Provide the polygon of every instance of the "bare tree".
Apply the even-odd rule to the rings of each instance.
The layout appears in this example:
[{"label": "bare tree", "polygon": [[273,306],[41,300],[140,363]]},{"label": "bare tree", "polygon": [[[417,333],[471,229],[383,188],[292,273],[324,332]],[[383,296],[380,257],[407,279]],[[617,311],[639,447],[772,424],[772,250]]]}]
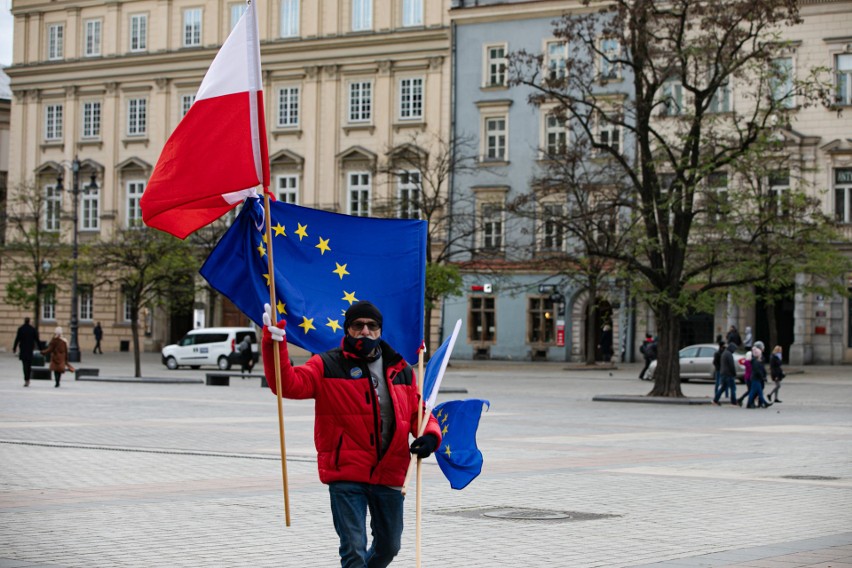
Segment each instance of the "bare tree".
[{"label": "bare tree", "polygon": [[[656,316],[659,335],[659,362],[651,395],[681,397],[678,354],[681,318],[692,308],[706,303],[714,291],[756,281],[755,274],[736,274],[721,269],[736,263],[742,242],[731,220],[707,214],[717,189],[713,178],[739,161],[765,149],[762,143],[779,118],[790,112],[785,101],[793,94],[778,92],[779,74],[773,62],[783,44],[782,28],[801,22],[796,0],[731,0],[721,9],[716,2],[633,0],[585,3],[596,10],[564,17],[555,24],[554,35],[564,41],[570,56],[555,62],[537,54],[518,53],[511,60],[513,83],[532,88],[534,103],[551,102],[568,121],[570,130],[600,156],[607,156],[627,185],[631,199],[625,202],[636,222],[628,240],[629,247],[601,253],[624,266],[638,284],[634,291],[638,299],[648,303]],[[797,103],[808,104],[825,96],[825,84],[814,70],[798,69],[800,81],[794,81]],[[731,105],[733,84],[737,86],[738,105]]]}]

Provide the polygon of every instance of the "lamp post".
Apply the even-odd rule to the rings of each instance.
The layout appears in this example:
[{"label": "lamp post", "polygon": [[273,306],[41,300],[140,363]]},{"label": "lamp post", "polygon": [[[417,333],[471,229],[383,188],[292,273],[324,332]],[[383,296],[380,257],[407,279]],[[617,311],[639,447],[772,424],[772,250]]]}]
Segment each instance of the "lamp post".
[{"label": "lamp post", "polygon": [[[78,340],[78,268],[77,264],[78,254],[78,233],[79,197],[80,193],[98,188],[96,180],[96,174],[93,170],[91,175],[90,184],[81,190],[79,184],[80,162],[76,156],[71,163],[72,177],[73,213],[73,240],[72,257],[73,269],[71,293],[71,312],[70,325],[71,333],[68,356],[69,362],[80,362],[80,352]],[[59,191],[63,191],[63,175],[61,170],[57,176],[57,187]]]}]

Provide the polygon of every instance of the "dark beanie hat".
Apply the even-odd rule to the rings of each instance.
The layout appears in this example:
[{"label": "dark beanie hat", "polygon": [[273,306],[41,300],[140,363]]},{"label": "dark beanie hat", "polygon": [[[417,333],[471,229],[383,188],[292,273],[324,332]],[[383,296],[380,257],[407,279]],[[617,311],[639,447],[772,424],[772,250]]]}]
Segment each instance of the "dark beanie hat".
[{"label": "dark beanie hat", "polygon": [[344,328],[348,329],[351,323],[358,318],[370,318],[376,321],[381,329],[383,320],[381,313],[375,305],[367,301],[358,301],[350,306],[345,313]]}]

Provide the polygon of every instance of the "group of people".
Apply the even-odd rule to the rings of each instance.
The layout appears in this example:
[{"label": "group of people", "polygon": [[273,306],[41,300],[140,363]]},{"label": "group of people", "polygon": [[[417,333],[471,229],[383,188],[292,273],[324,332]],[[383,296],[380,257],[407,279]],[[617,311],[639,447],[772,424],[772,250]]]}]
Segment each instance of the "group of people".
[{"label": "group of people", "polygon": [[[25,388],[30,385],[33,356],[36,349],[41,344],[37,330],[30,323],[30,318],[25,318],[23,326],[19,326],[13,346],[13,353],[19,352],[19,358],[22,362],[24,383]],[[56,326],[51,340],[44,349],[39,350],[42,354],[50,357],[49,369],[54,374],[55,388],[59,388],[62,375],[66,370],[75,371],[74,367],[68,361],[68,342],[63,336],[63,327]]]},{"label": "group of people", "polygon": [[[721,334],[718,343],[719,348],[714,357],[715,385],[714,404],[720,405],[720,399],[724,396],[729,396],[731,405],[742,406],[747,398],[747,408],[767,408],[773,404],[782,402],[779,397],[781,383],[785,376],[783,369],[783,349],[779,344],[774,347],[771,354],[767,354],[763,341],[754,341],[751,327],[746,327],[743,339],[733,324],[726,335],[726,341],[721,341]],[[743,380],[746,386],[746,393],[737,399],[736,392],[737,369],[735,355],[741,347],[747,351],[738,361],[744,368]],[[773,380],[774,387],[765,399],[764,394],[767,379]],[[770,372],[765,369],[768,363]]]}]

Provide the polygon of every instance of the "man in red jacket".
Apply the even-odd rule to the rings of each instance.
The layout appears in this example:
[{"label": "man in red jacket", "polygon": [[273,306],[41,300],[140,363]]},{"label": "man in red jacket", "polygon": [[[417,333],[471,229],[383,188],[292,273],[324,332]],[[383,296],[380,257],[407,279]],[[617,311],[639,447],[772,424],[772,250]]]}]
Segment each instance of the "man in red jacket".
[{"label": "man in red jacket", "polygon": [[[344,315],[345,334],[340,347],[313,356],[302,366],[292,367],[288,353],[284,319],[274,326],[270,305],[265,306],[262,351],[267,382],[275,394],[275,380],[273,346],[277,345],[280,355],[282,397],[294,399],[315,398],[315,442],[320,480],[329,486],[332,517],[340,542],[341,567],[376,568],[388,566],[400,549],[403,524],[403,495],[401,490],[412,453],[422,458],[430,456],[440,444],[441,434],[437,420],[429,414],[424,436],[417,437],[409,446],[409,435],[417,436],[418,413],[423,407],[413,369],[381,338],[382,314],[371,302],[360,301],[351,305]],[[367,549],[366,516],[368,508],[371,516],[372,545]]]}]

